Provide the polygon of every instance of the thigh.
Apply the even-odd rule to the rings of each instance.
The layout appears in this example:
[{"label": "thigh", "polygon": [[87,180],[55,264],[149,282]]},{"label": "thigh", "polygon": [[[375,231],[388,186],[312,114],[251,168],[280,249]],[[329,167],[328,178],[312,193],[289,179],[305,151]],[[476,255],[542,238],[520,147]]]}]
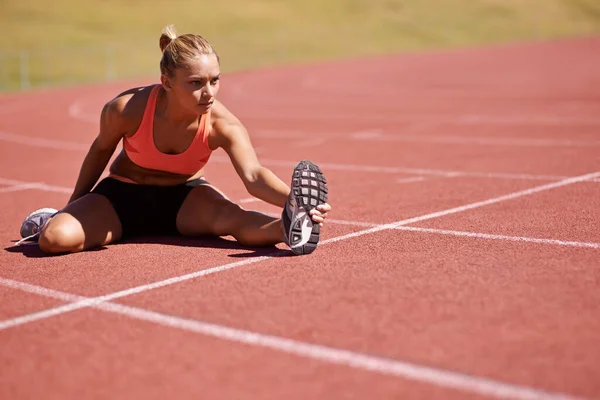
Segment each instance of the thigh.
[{"label": "thigh", "polygon": [[140,236],[163,235],[169,235],[176,232],[175,217],[178,209],[185,196],[185,191],[179,187],[169,186],[171,187],[145,185],[127,182],[109,177],[101,181],[92,193],[102,195],[110,202],[121,225],[121,238],[126,239]]},{"label": "thigh", "polygon": [[71,241],[82,243],[84,249],[108,244],[120,239],[122,234],[121,225],[120,221],[110,201],[104,196],[97,194],[88,194],[69,204],[50,220],[44,228],[57,233],[67,242]]},{"label": "thigh", "polygon": [[178,230],[181,234],[187,236],[206,235],[224,235],[229,233],[228,231],[232,222],[240,218],[243,211],[241,207],[231,201],[219,190],[213,186],[208,184],[205,184],[195,187],[191,190],[183,202],[178,212],[176,221]]}]

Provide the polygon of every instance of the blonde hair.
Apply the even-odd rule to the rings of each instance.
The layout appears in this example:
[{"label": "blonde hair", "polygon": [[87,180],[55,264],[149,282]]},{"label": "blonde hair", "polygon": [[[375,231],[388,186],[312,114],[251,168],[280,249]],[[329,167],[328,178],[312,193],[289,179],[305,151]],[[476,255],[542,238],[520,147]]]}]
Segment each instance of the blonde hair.
[{"label": "blonde hair", "polygon": [[168,25],[162,31],[159,41],[160,48],[163,54],[160,63],[160,67],[161,73],[169,76],[173,76],[176,69],[185,65],[185,63],[201,55],[205,55],[214,54],[219,62],[219,57],[213,48],[207,40],[201,36],[196,34],[185,34],[178,36],[173,25]]}]

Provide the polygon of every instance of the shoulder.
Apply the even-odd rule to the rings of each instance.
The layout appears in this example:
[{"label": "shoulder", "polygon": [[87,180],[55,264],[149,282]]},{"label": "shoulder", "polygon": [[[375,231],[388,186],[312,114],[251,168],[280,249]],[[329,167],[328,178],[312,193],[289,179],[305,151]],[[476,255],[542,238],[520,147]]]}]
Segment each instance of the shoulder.
[{"label": "shoulder", "polygon": [[231,125],[241,125],[241,121],[221,102],[216,99],[211,110],[211,121],[214,128],[222,128]]},{"label": "shoulder", "polygon": [[221,102],[216,100],[215,101],[211,109],[211,127],[210,138],[209,140],[213,148],[226,146],[241,139],[243,140],[247,137],[247,133],[246,129],[238,117]]},{"label": "shoulder", "polygon": [[101,123],[113,126],[119,126],[126,130],[129,128],[137,127],[141,122],[148,99],[154,85],[132,88],[120,93],[105,103],[102,110],[101,117]]}]

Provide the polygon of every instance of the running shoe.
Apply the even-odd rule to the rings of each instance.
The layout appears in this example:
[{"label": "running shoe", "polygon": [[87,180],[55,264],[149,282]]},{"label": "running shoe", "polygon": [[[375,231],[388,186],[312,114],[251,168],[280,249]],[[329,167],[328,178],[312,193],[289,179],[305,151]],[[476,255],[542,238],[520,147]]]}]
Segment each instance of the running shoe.
[{"label": "running shoe", "polygon": [[32,212],[26,217],[21,226],[20,233],[22,239],[17,242],[17,245],[23,242],[28,241],[37,241],[37,240],[42,229],[46,222],[58,212],[58,210],[51,208],[42,208]]},{"label": "running shoe", "polygon": [[307,160],[303,160],[294,167],[292,179],[291,191],[283,211],[282,212],[282,220],[284,229],[285,241],[295,255],[311,254],[317,247],[319,241],[320,229],[320,224],[313,222],[309,212],[319,205],[327,202],[328,195],[328,191],[326,179],[319,167]]}]

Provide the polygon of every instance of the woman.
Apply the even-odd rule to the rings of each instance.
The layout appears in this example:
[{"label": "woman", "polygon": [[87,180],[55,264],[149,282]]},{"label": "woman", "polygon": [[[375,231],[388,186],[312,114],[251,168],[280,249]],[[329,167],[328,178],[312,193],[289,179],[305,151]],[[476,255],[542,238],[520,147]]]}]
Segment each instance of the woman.
[{"label": "woman", "polygon": [[[295,254],[309,254],[317,247],[320,227],[331,208],[327,202],[327,185],[321,170],[309,161],[301,161],[294,170],[291,189],[269,170],[261,166],[242,123],[216,98],[219,88],[220,67],[218,55],[204,38],[195,34],[176,35],[173,26],[164,29],[159,41],[163,54],[160,64],[162,84],[131,89],[119,95],[105,105],[101,113],[100,130],[83,162],[73,193],[66,207],[57,213],[42,212],[31,215],[25,220],[21,234],[25,236],[39,230],[38,243],[42,251],[51,254],[81,251],[138,235],[201,235],[232,236],[244,246],[265,246],[285,242]],[[249,193],[266,202],[282,207],[282,217],[277,219],[259,212],[244,210],[203,179],[203,168],[216,148],[225,149]],[[110,175],[94,187],[121,139],[124,148],[110,167]]]}]

